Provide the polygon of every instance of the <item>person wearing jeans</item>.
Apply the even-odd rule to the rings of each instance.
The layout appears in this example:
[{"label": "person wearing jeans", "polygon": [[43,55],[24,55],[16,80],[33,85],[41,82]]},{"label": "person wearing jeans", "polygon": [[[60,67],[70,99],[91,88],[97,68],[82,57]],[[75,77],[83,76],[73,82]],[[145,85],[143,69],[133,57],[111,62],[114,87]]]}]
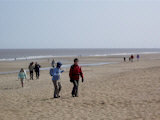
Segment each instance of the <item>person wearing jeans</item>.
[{"label": "person wearing jeans", "polygon": [[79,76],[81,76],[82,80],[83,83],[84,81],[84,79],[83,74],[81,68],[78,64],[79,61],[76,57],[74,60],[74,64],[71,66],[69,74],[70,78],[70,82],[74,83],[73,84],[72,94],[71,92],[73,98],[74,97],[78,97],[78,93],[79,81]]},{"label": "person wearing jeans", "polygon": [[60,97],[59,93],[60,93],[62,87],[60,81],[60,77],[62,72],[63,72],[65,71],[60,69],[62,65],[61,62],[58,62],[56,68],[54,68],[50,69],[50,75],[52,76],[52,80],[54,87],[54,93],[53,97],[55,98],[59,98]]}]

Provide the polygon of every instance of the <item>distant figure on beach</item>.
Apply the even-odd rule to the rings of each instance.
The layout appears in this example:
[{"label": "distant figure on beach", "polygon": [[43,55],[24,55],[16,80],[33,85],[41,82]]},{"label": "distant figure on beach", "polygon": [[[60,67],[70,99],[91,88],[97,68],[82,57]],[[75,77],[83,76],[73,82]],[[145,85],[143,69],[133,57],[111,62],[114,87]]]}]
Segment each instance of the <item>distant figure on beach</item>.
[{"label": "distant figure on beach", "polygon": [[30,73],[30,81],[32,79],[33,81],[33,74],[34,66],[34,62],[31,62],[28,68]]},{"label": "distant figure on beach", "polygon": [[131,58],[131,62],[133,62],[134,57],[132,53]]},{"label": "distant figure on beach", "polygon": [[54,87],[54,93],[53,97],[55,98],[59,98],[61,96],[59,94],[61,90],[61,86],[60,79],[61,73],[62,73],[65,71],[60,69],[62,65],[62,63],[60,62],[58,62],[56,68],[51,68],[50,71],[50,75],[52,76],[52,80]]},{"label": "distant figure on beach", "polygon": [[40,69],[41,67],[36,61],[35,65],[35,69],[34,67],[36,75],[36,79],[39,79],[40,73]]},{"label": "distant figure on beach", "polygon": [[55,60],[53,59],[51,63],[51,65],[54,69],[55,65]]},{"label": "distant figure on beach", "polygon": [[126,62],[126,57],[124,57],[124,62]]},{"label": "distant figure on beach", "polygon": [[22,68],[21,69],[18,75],[18,79],[20,79],[21,83],[22,88],[24,85],[24,81],[27,77],[26,71]]},{"label": "distant figure on beach", "polygon": [[79,80],[79,76],[81,76],[82,80],[83,83],[84,81],[84,79],[83,74],[81,68],[78,64],[79,61],[78,58],[76,58],[74,59],[74,63],[70,68],[69,77],[70,75],[70,82],[74,83],[73,84],[72,95],[72,97],[78,97],[78,92]]},{"label": "distant figure on beach", "polygon": [[139,53],[138,55],[137,53],[137,61],[139,61],[140,57]]}]

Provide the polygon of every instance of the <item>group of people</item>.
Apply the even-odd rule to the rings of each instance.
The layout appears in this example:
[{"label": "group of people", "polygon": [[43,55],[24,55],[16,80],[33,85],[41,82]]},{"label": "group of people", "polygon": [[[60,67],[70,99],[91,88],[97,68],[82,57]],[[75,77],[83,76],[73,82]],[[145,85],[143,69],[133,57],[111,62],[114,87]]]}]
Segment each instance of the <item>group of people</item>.
[{"label": "group of people", "polygon": [[[78,97],[78,93],[79,81],[80,77],[82,78],[82,82],[84,82],[83,72],[82,72],[81,68],[78,64],[79,62],[78,58],[76,58],[74,59],[74,63],[75,64],[71,65],[69,73],[70,82],[73,84],[73,88],[71,93],[72,97]],[[59,92],[60,94],[61,88],[62,88],[60,78],[61,80],[61,73],[62,73],[65,71],[61,69],[62,64],[61,62],[57,62],[56,67],[55,65],[55,61],[53,60],[51,64],[52,68],[50,70],[50,75],[52,76],[52,80],[54,87],[54,93],[53,98],[59,98],[60,96]],[[29,70],[30,76],[30,80],[33,80],[34,69],[35,71],[37,80],[38,78],[39,80],[40,72],[40,68],[41,66],[36,62],[34,66],[34,62],[31,62],[28,68]],[[20,79],[22,87],[24,86],[24,81],[27,77],[26,71],[22,68],[21,69],[18,75],[19,80]]]},{"label": "group of people", "polygon": [[34,70],[36,74],[36,79],[39,79],[40,74],[40,70],[41,66],[36,62],[34,66],[34,62],[31,62],[28,68],[29,70],[30,76],[30,80],[33,80],[34,78],[33,79],[34,75]]},{"label": "group of people", "polygon": [[[41,66],[36,62],[34,66],[34,62],[31,62],[29,65],[28,69],[29,69],[30,76],[30,80],[33,80],[34,78],[33,79],[34,75],[34,70],[36,74],[36,79],[39,79],[40,73],[40,68]],[[25,70],[22,68],[21,68],[20,72],[18,74],[18,79],[20,79],[21,83],[22,88],[24,85],[24,80],[27,79],[27,75]]]},{"label": "group of people", "polygon": [[[133,53],[129,58],[129,62],[133,62],[134,58],[134,57]],[[138,62],[140,58],[140,55],[138,53],[136,57],[137,59]],[[126,57],[124,57],[124,62],[126,62]]]},{"label": "group of people", "polygon": [[[78,90],[80,75],[82,79],[82,82],[84,82],[83,72],[82,72],[81,68],[78,64],[79,60],[76,58],[74,59],[74,63],[70,68],[69,74],[70,80],[70,82],[73,83],[73,88],[71,93],[72,95],[72,97],[78,97]],[[62,63],[60,62],[58,62],[55,68],[53,64],[52,65],[53,68],[50,69],[50,75],[52,76],[52,80],[54,87],[54,93],[53,98],[58,98],[60,97],[59,93],[60,93],[62,87],[61,84],[60,79],[61,79],[60,77],[62,72],[63,74],[64,70],[61,70]]]}]

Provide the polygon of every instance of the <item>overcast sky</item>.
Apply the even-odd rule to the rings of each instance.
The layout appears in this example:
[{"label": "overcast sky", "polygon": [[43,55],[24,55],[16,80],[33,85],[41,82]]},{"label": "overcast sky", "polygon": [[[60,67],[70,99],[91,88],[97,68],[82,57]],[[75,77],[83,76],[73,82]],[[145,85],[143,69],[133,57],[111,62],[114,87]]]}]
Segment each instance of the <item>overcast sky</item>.
[{"label": "overcast sky", "polygon": [[160,48],[160,1],[156,0],[0,0],[0,48]]}]

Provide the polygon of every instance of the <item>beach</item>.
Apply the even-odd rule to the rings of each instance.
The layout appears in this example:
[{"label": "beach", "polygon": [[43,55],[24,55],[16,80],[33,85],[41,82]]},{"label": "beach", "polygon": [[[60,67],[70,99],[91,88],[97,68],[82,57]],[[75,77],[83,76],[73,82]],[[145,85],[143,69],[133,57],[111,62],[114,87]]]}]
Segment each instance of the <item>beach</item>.
[{"label": "beach", "polygon": [[[84,83],[82,83],[80,79],[79,93],[79,97],[75,98],[71,97],[71,91],[73,86],[69,79],[69,68],[64,68],[65,72],[62,74],[61,78],[62,90],[60,94],[62,96],[58,99],[53,99],[53,84],[48,70],[41,71],[40,79],[36,80],[26,80],[23,88],[21,88],[20,81],[17,77],[17,73],[0,75],[0,120],[68,120],[160,120],[160,54],[144,54],[146,55],[141,55],[140,62],[135,59],[133,63],[129,62],[127,57],[127,62],[123,62],[123,56],[109,56],[79,57],[80,63],[81,64],[105,62],[115,62],[115,64],[111,64],[95,66],[83,66],[82,68],[84,75]],[[32,60],[27,60],[20,61],[6,61],[0,62],[0,72],[3,72],[19,70],[23,67],[23,68],[27,69],[29,64]],[[37,61],[44,67],[50,67],[51,60],[45,59],[37,59],[32,61]],[[73,57],[66,57],[64,58],[56,58],[56,61],[65,61],[65,64],[73,64]],[[27,78],[29,79],[29,73]]]}]

